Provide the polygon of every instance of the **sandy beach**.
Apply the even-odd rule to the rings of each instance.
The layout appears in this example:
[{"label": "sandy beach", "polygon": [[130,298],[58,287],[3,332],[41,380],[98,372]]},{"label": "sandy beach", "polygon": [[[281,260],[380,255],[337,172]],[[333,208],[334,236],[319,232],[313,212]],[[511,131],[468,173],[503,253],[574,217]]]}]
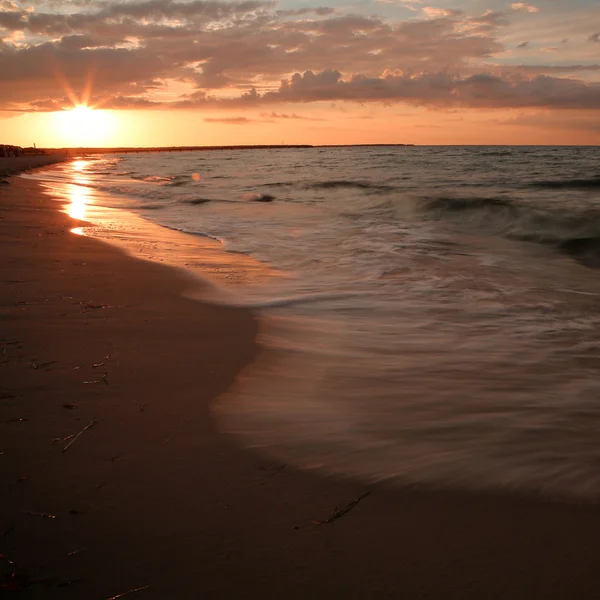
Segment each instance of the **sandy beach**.
[{"label": "sandy beach", "polygon": [[131,258],[112,246],[70,232],[79,223],[57,210],[59,205],[43,193],[36,182],[13,176],[0,190],[1,311],[0,382],[0,540],[2,597],[105,600],[122,596],[144,599],[248,598],[557,598],[600,598],[600,513],[595,505],[581,506],[514,496],[400,490],[326,478],[269,461],[216,430],[208,409],[261,350],[254,341],[259,323],[249,311],[204,304],[182,296],[196,282],[177,270]]}]

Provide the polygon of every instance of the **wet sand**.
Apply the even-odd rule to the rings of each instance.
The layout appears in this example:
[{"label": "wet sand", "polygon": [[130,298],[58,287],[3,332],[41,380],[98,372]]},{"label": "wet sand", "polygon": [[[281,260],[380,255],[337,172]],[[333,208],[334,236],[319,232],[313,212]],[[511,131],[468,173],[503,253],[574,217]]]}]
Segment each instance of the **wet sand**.
[{"label": "wet sand", "polygon": [[[129,257],[107,244],[70,233],[78,223],[59,211],[33,180],[14,178],[0,189],[1,314],[0,353],[0,524],[1,582],[15,586],[14,598],[106,599],[136,589],[128,597],[144,599],[248,598],[600,598],[600,512],[596,506],[577,506],[512,496],[393,490],[383,486],[337,481],[273,462],[237,446],[237,441],[217,432],[208,408],[260,351],[254,340],[259,323],[248,311],[199,303],[181,296],[195,281],[178,271]],[[16,562],[16,577],[10,577],[9,559]]]}]

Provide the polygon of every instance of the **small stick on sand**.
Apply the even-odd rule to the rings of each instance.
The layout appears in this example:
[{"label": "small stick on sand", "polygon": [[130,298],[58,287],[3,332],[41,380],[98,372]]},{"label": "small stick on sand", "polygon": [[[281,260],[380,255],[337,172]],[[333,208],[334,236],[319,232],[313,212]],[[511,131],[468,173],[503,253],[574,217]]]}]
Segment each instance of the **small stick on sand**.
[{"label": "small stick on sand", "polygon": [[63,449],[62,452],[66,452],[69,448],[85,431],[94,426],[99,422],[92,420],[78,433],[71,440]]},{"label": "small stick on sand", "polygon": [[111,355],[109,353],[105,358],[103,362],[100,363],[96,363],[91,366],[94,368],[96,368],[104,366],[108,360],[109,360]]},{"label": "small stick on sand", "polygon": [[51,360],[53,361],[49,361],[39,364],[33,362],[29,363],[32,365],[33,369],[42,369],[45,367],[49,366],[49,365],[57,363],[59,361]]},{"label": "small stick on sand", "polygon": [[322,525],[331,523],[336,520],[340,518],[346,514],[351,510],[363,499],[368,496],[372,492],[366,492],[351,502],[343,508],[334,512],[329,518],[323,521],[313,521],[313,524],[318,525]]},{"label": "small stick on sand", "polygon": [[56,519],[56,515],[48,513],[42,512],[29,511],[25,511],[24,510],[25,514],[36,516],[39,516],[45,518],[52,519]]},{"label": "small stick on sand", "polygon": [[125,596],[151,587],[151,585],[147,585],[145,586],[144,586],[129,590],[106,599],[107,600],[116,600]]}]

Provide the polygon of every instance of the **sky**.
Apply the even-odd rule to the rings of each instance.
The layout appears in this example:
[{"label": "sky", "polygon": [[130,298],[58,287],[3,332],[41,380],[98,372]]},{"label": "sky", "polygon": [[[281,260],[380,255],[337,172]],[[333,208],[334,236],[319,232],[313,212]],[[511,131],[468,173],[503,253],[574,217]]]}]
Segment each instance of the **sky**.
[{"label": "sky", "polygon": [[534,0],[530,3],[492,0],[323,0],[314,1],[210,0],[0,0],[0,143],[45,147],[86,146],[165,146],[188,145],[409,143],[420,144],[600,144],[600,2],[596,0]]}]

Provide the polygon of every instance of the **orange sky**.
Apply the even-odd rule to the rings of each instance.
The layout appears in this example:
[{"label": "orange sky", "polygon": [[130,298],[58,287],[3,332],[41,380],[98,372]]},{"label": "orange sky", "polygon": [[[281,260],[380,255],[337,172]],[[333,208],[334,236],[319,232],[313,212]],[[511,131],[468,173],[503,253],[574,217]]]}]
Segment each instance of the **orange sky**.
[{"label": "orange sky", "polygon": [[[396,143],[439,144],[600,144],[600,4],[590,0],[572,0],[567,7],[552,0],[540,0],[531,4],[478,0],[364,0],[354,4],[295,2],[168,0],[127,0],[117,3],[95,0],[60,3],[55,0],[0,0],[0,142],[42,147],[87,146],[161,146],[166,145]],[[99,109],[93,111],[71,110],[80,103]]]},{"label": "orange sky", "polygon": [[521,111],[470,111],[446,112],[412,109],[403,114],[381,107],[361,111],[338,109],[323,105],[320,109],[297,107],[308,115],[301,119],[302,112],[289,113],[288,117],[272,117],[267,113],[244,113],[244,117],[206,116],[196,111],[98,111],[102,118],[91,115],[74,120],[75,126],[69,122],[69,116],[58,113],[24,113],[2,121],[2,140],[26,147],[35,144],[39,147],[102,146],[224,145],[231,144],[316,144],[391,143],[440,144],[565,144],[594,145],[600,143],[600,135],[597,130],[586,128],[588,115],[575,111],[567,111],[557,115],[551,111],[529,113]]}]

